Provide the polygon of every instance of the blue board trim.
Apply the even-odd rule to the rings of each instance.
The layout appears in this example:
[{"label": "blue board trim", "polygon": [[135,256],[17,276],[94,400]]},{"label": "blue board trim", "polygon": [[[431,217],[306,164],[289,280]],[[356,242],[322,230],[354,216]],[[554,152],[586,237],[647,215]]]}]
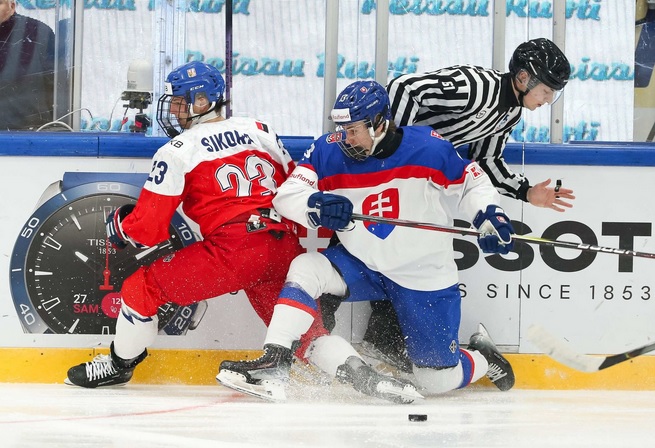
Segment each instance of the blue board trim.
[{"label": "blue board trim", "polygon": [[[114,133],[8,132],[0,132],[0,156],[67,157],[106,157],[151,158],[158,148],[170,140],[165,137],[150,137],[137,133]],[[561,144],[509,143],[505,151],[505,160],[511,164],[521,164],[524,159],[526,164],[600,166],[655,166],[655,143],[611,142],[584,142]],[[295,161],[299,160],[303,153],[311,144],[314,138],[310,136],[279,136]],[[459,151],[465,157],[465,149]]]}]

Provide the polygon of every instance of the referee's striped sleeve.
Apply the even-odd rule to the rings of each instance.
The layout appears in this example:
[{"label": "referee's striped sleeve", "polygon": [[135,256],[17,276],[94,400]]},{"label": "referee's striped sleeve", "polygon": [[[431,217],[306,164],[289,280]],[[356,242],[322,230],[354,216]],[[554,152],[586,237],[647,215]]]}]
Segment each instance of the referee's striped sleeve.
[{"label": "referee's striped sleeve", "polygon": [[493,135],[473,143],[469,146],[469,158],[477,161],[480,166],[489,176],[492,182],[499,192],[503,195],[522,200],[527,202],[527,191],[529,187],[529,181],[521,174],[514,173],[507,164],[504,159],[503,152],[509,133],[502,135]]},{"label": "referee's striped sleeve", "polygon": [[394,79],[388,84],[387,89],[390,99],[392,112],[394,121],[397,126],[404,126],[414,124],[417,112],[418,114],[419,105],[414,96],[407,93],[406,90],[411,78],[410,76],[405,75]]},{"label": "referee's striped sleeve", "polygon": [[430,126],[456,147],[470,144],[469,158],[478,161],[481,167],[486,171],[501,194],[526,201],[529,183],[523,176],[515,173],[505,163],[503,151],[511,131],[520,120],[521,108],[501,105],[503,74],[497,71],[469,65],[457,65],[429,72],[402,75],[390,81],[387,87],[390,99],[393,119],[398,126],[415,125]]}]

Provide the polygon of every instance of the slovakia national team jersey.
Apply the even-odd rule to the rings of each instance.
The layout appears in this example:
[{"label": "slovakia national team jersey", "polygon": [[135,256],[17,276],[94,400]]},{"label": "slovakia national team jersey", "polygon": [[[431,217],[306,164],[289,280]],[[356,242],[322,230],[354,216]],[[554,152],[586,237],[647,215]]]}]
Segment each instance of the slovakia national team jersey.
[{"label": "slovakia national team jersey", "polygon": [[177,136],[159,149],[153,158],[151,170],[136,207],[124,220],[123,229],[131,238],[144,245],[151,246],[169,238],[168,226],[175,211],[182,202],[184,213],[199,225],[202,236],[207,235],[232,218],[255,209],[272,207],[272,198],[293,167],[293,162],[277,136],[267,124],[248,118],[237,117],[221,121],[199,124]]},{"label": "slovakia national team jersey", "polygon": [[[369,157],[363,161],[357,161],[345,155],[336,142],[343,137],[341,133],[322,135],[307,151],[289,178],[280,188],[274,202],[276,209],[284,216],[308,227],[312,227],[307,218],[307,199],[318,190],[349,197],[356,213],[447,225],[453,225],[453,219],[446,203],[446,197],[450,196],[461,212],[472,220],[476,213],[491,204],[498,204],[500,197],[489,178],[476,163],[461,158],[452,145],[429,127],[410,126],[398,128],[402,136],[402,143],[391,156],[381,159]],[[382,274],[404,287],[415,290],[428,291],[443,289],[459,283],[453,248],[452,234],[441,232],[374,223],[357,221],[353,231],[339,231],[339,240],[350,253],[365,263],[369,268]]]}]

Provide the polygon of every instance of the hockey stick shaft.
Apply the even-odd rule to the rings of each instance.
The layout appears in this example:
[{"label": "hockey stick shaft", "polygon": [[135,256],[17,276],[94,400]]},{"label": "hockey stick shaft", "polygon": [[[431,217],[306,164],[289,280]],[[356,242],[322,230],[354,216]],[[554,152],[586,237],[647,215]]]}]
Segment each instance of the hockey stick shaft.
[{"label": "hockey stick shaft", "polygon": [[458,234],[465,236],[480,236],[481,232],[471,228],[455,227],[430,223],[426,223],[399,219],[352,213],[352,219],[365,222],[372,222],[414,228],[437,231]]},{"label": "hockey stick shaft", "polygon": [[[558,240],[551,240],[537,237],[513,234],[512,239],[516,241],[520,241],[533,244],[574,249],[585,251],[646,258],[655,258],[655,254],[625,249],[606,247],[582,243],[578,243]],[[443,232],[463,235],[464,236],[482,236],[480,231],[470,228],[457,227],[391,218],[359,214],[353,213],[351,218],[355,220],[371,222]]]},{"label": "hockey stick shaft", "polygon": [[632,359],[636,357],[655,350],[655,343],[652,343],[633,350],[619,354],[607,356],[604,360],[599,367],[599,370],[607,368],[619,363]]},{"label": "hockey stick shaft", "polygon": [[542,327],[535,324],[528,329],[528,338],[532,342],[547,355],[559,362],[571,368],[585,372],[595,372],[635,358],[646,353],[655,350],[655,343],[648,344],[633,350],[603,357],[576,353],[563,341],[555,337]]}]

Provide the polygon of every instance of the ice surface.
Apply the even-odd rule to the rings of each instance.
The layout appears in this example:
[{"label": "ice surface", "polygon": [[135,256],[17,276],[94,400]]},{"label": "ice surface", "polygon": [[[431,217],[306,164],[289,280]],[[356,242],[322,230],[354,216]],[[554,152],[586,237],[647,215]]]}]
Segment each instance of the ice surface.
[{"label": "ice surface", "polygon": [[[650,446],[655,436],[655,391],[559,391],[513,390],[505,392],[483,387],[457,391],[410,405],[396,405],[361,395],[344,386],[295,386],[289,392],[289,401],[282,403],[266,402],[219,386],[169,386],[132,384],[110,389],[84,389],[63,385],[23,384],[0,384],[0,446],[4,448],[107,447],[391,447],[623,447]],[[427,422],[408,422],[409,413],[429,415]]]}]

